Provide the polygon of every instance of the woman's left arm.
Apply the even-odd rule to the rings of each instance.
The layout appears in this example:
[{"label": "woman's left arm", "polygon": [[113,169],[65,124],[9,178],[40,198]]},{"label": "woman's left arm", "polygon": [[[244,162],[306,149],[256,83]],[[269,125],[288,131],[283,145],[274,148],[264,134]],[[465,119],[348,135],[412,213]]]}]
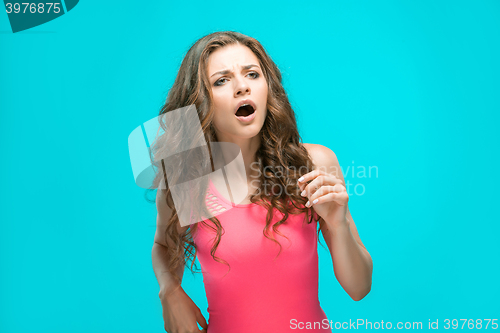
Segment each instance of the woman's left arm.
[{"label": "woman's left arm", "polygon": [[312,204],[320,217],[319,221],[323,236],[331,254],[335,276],[343,288],[353,300],[358,301],[365,297],[371,289],[373,264],[370,254],[362,243],[347,204],[348,196],[345,187],[345,182],[336,156],[332,150],[321,145],[313,144],[304,144],[313,160],[315,167],[313,171],[305,175],[303,180],[299,184],[300,188],[305,191],[310,203],[317,199],[318,201]]}]

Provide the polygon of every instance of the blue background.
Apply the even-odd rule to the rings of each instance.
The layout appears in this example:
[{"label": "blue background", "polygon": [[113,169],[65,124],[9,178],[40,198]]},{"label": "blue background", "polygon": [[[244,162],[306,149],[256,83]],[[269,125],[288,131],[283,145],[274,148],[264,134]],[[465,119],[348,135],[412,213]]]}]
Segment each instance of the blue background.
[{"label": "blue background", "polygon": [[[164,332],[156,278],[152,269],[151,258],[157,208],[144,199],[144,190],[135,185],[128,153],[128,134],[139,125],[156,116],[173,82],[184,54],[195,40],[214,31],[235,30],[259,39],[282,71],[286,90],[297,115],[303,142],[325,145],[336,153],[347,179],[365,193],[350,196],[349,206],[360,235],[374,262],[372,291],[360,302],[353,301],[336,281],[329,252],[319,245],[320,269],[320,302],[329,319],[338,322],[360,319],[390,322],[422,321],[425,330],[429,320],[460,319],[499,319],[499,217],[497,210],[499,179],[498,166],[500,66],[500,3],[496,1],[425,1],[354,1],[293,4],[289,2],[190,2],[188,6],[168,1],[81,1],[72,11],[55,20],[26,31],[12,34],[5,11],[0,11],[0,192],[0,332]],[[201,273],[194,276],[186,269],[182,286],[209,320]],[[376,167],[378,172],[362,178],[344,171],[349,167]]]}]

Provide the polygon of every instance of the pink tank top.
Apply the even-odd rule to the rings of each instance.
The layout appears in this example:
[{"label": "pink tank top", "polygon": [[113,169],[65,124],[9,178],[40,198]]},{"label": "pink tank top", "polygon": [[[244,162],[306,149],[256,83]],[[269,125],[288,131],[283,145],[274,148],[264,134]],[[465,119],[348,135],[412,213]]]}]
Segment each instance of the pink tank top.
[{"label": "pink tank top", "polygon": [[[255,203],[235,205],[221,195],[210,180],[206,198],[208,209],[222,211],[216,216],[224,229],[215,256],[225,260],[230,266],[230,272],[228,265],[214,261],[210,253],[216,233],[199,222],[193,238],[198,250],[197,257],[200,263],[208,304],[208,333],[237,333],[294,332],[304,329],[308,332],[331,332],[328,320],[319,302],[318,291],[317,214],[312,224],[303,221],[307,218],[306,213],[295,215],[290,214],[286,222],[278,227],[279,232],[287,236],[288,240],[277,234],[272,234],[283,247],[278,257],[279,245],[265,237],[263,233],[267,210]],[[278,222],[283,215],[276,209],[272,224]],[[214,225],[211,221],[205,220],[210,225]]]}]

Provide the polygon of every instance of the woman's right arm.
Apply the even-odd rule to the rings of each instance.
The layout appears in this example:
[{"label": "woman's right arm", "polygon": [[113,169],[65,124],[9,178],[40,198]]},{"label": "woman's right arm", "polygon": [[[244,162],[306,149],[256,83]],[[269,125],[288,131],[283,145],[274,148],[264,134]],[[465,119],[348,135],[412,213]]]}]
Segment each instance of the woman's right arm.
[{"label": "woman's right arm", "polygon": [[[166,242],[165,239],[165,232],[167,224],[173,212],[166,203],[166,197],[162,190],[158,189],[156,199],[157,213],[157,225],[154,242],[152,250],[152,260],[154,272],[160,287],[159,297],[162,305],[165,331],[169,333],[186,332],[206,332],[208,325],[200,310],[185,292],[179,283],[177,283],[168,269],[169,256],[168,253],[168,247],[173,245],[170,239]],[[181,282],[182,281],[184,266],[184,256],[182,256],[180,265],[176,272]],[[180,235],[187,230],[188,226],[181,228],[179,224],[178,229]],[[199,330],[197,322],[203,327],[203,330]]]},{"label": "woman's right arm", "polygon": [[[180,286],[168,270],[168,263],[169,261],[168,248],[174,246],[171,238],[165,239],[165,232],[169,221],[172,215],[173,211],[166,203],[166,194],[160,189],[158,189],[156,197],[157,217],[156,229],[152,251],[152,259],[153,269],[160,287],[160,297],[163,295],[167,295],[172,292]],[[182,280],[184,269],[184,258],[182,255],[181,260],[182,265],[177,269],[176,274],[182,282]],[[179,224],[178,228],[179,234],[186,232],[187,227],[181,228]]]}]

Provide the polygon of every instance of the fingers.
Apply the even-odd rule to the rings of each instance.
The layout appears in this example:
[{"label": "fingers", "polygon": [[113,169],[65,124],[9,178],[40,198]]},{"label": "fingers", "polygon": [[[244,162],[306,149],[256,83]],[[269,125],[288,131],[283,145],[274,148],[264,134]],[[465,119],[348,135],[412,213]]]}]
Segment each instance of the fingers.
[{"label": "fingers", "polygon": [[316,177],[312,178],[310,182],[308,184],[306,181],[300,182],[298,183],[302,190],[306,187],[312,184],[313,186],[332,185],[338,184],[345,185],[343,181],[335,176],[331,174],[321,174]]},{"label": "fingers", "polygon": [[316,200],[318,200],[314,203],[315,205],[320,204],[326,202],[333,201],[340,205],[344,205],[347,204],[349,198],[347,192],[331,192],[329,193],[320,195],[315,197],[316,198],[311,198],[312,202]]},{"label": "fingers", "polygon": [[320,175],[315,178],[308,184],[299,182],[299,186],[301,193],[302,191],[301,195],[305,197],[305,196],[309,197],[315,193],[315,192],[323,187],[328,187],[335,186],[334,191],[340,191],[345,190],[345,186],[342,180],[334,176],[335,175],[326,174],[324,175]]},{"label": "fingers", "polygon": [[329,201],[333,201],[343,206],[348,200],[348,195],[346,189],[340,184],[335,184],[334,186],[328,185],[330,186],[323,186],[309,196],[309,200],[306,204],[306,207],[310,207],[311,205],[320,204]]},{"label": "fingers", "polygon": [[298,184],[304,184],[318,177],[323,176],[329,176],[340,180],[340,178],[335,175],[331,173],[326,172],[321,169],[316,169],[312,171],[303,175],[303,176],[298,179]]},{"label": "fingers", "polygon": [[314,178],[323,172],[319,169],[316,169],[312,171],[303,175],[303,176],[298,179],[299,184],[301,182],[305,183]]}]

